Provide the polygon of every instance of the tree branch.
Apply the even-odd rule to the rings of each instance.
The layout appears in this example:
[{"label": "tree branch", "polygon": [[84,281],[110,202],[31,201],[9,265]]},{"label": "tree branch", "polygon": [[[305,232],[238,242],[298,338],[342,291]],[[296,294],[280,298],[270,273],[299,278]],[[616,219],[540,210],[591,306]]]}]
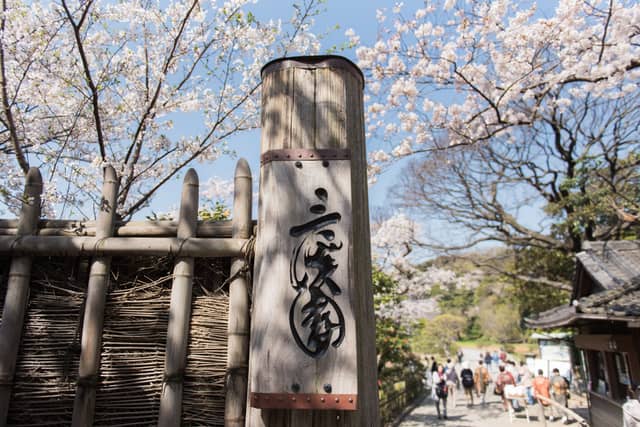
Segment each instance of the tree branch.
[{"label": "tree branch", "polygon": [[20,167],[25,175],[29,169],[29,164],[22,149],[19,138],[18,136],[13,113],[9,101],[8,90],[8,86],[6,74],[5,55],[4,43],[6,20],[6,12],[7,8],[6,4],[6,0],[2,0],[2,17],[0,23],[0,30],[2,34],[0,36],[0,71],[2,82],[1,81],[3,111],[5,116],[9,131],[10,138],[15,154],[16,159]]},{"label": "tree branch", "polygon": [[100,153],[102,161],[106,161],[107,159],[100,112],[99,99],[99,92],[93,80],[90,68],[84,47],[81,34],[81,28],[87,16],[93,0],[87,0],[79,22],[77,24],[72,14],[68,8],[65,0],[63,0],[62,4],[68,20],[72,27],[76,43],[83,67],[84,76],[90,91],[90,95],[92,106],[93,114],[96,126],[97,141],[99,146]]}]

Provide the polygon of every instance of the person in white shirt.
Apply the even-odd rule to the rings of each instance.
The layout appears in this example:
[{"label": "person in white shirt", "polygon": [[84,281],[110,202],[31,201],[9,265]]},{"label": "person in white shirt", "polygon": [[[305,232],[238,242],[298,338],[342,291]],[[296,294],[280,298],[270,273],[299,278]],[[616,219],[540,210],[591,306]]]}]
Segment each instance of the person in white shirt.
[{"label": "person in white shirt", "polygon": [[442,402],[442,412],[444,416],[444,419],[447,419],[447,408],[446,410],[447,402],[448,390],[446,378],[443,365],[439,364],[436,371],[432,373],[433,379],[432,397],[435,401],[438,419],[441,419],[440,402]]},{"label": "person in white shirt", "polygon": [[628,398],[627,402],[622,405],[623,413],[623,427],[640,427],[640,404],[639,400],[640,396],[640,387],[636,386],[630,386],[628,392]]}]

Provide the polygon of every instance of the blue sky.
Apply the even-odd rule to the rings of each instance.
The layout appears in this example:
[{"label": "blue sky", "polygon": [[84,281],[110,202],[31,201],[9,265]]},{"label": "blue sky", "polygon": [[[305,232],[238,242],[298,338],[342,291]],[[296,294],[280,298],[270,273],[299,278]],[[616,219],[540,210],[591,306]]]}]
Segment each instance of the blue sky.
[{"label": "blue sky", "polygon": [[[347,29],[353,28],[360,37],[363,45],[372,45],[377,40],[378,24],[376,17],[376,9],[386,9],[389,13],[397,1],[385,0],[328,0],[321,6],[325,11],[315,18],[314,33],[327,35],[322,41],[322,53],[333,46],[342,46],[346,40],[344,34]],[[259,176],[260,132],[257,130],[236,135],[229,140],[229,148],[236,151],[239,157],[244,157],[249,161],[254,177],[254,186],[256,193]],[[389,212],[388,189],[397,184],[399,175],[402,171],[402,161],[381,174],[376,184],[369,188],[370,211],[374,212],[379,209]],[[237,159],[226,156],[211,164],[193,164],[198,172],[202,188],[209,178],[216,177],[226,180],[232,180]],[[261,0],[250,8],[259,20],[280,19],[286,22],[290,17],[292,12],[291,1]],[[150,214],[152,210],[159,213],[178,209],[181,179],[170,182],[154,201],[152,207],[143,211],[138,217]],[[451,233],[450,228],[432,221],[422,224],[422,230],[434,238],[457,239]],[[520,212],[525,223],[536,228],[541,214],[536,206],[527,211]],[[404,1],[403,11],[410,13],[425,3],[420,0]],[[542,3],[540,14],[551,14],[556,1]],[[356,62],[355,53],[353,49],[336,52]],[[254,206],[254,217],[256,217],[257,206]],[[180,125],[176,122],[176,132]]]}]

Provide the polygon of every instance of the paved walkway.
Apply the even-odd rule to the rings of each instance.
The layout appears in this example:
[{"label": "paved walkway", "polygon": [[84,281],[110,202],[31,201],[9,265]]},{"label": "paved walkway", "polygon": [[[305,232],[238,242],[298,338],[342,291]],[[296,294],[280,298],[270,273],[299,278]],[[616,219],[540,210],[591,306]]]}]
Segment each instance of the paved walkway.
[{"label": "paved walkway", "polygon": [[[492,393],[493,387],[489,386],[486,396],[486,404],[480,404],[478,398],[474,395],[474,406],[467,407],[463,390],[457,390],[456,403],[455,408],[450,397],[448,401],[447,412],[448,420],[438,419],[434,401],[429,397],[424,398],[422,402],[404,418],[399,427],[443,426],[470,427],[558,427],[564,425],[559,419],[552,422],[542,419],[538,405],[529,407],[530,422],[528,424],[524,411],[516,412],[514,420],[510,422],[509,415],[504,409],[500,397]],[[573,397],[568,406],[576,411],[586,417],[586,400]],[[464,349],[465,360],[471,361],[471,367],[475,367],[475,363],[480,357],[480,351],[473,349]],[[459,375],[460,369],[459,364],[456,368]],[[575,422],[571,425],[578,426]]]},{"label": "paved walkway", "polygon": [[[470,408],[466,406],[464,396],[458,395],[459,402],[454,408],[450,401],[447,408],[448,420],[438,419],[434,403],[429,397],[425,398],[413,411],[406,416],[400,426],[405,427],[434,426],[479,427],[513,427],[518,425],[532,427],[542,426],[546,424],[537,420],[539,413],[536,408],[530,408],[529,413],[531,422],[527,424],[524,411],[518,412],[514,421],[510,423],[508,414],[504,410],[502,404],[498,397],[487,393],[487,401],[485,405],[477,404]],[[562,425],[561,421],[551,422],[546,421],[549,427]]]}]

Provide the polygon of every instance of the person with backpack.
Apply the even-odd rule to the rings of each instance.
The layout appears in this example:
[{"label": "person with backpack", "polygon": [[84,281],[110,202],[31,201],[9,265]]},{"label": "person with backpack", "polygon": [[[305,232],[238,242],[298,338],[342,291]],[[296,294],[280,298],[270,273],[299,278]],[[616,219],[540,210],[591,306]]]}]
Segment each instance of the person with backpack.
[{"label": "person with backpack", "polygon": [[439,364],[436,371],[433,374],[433,382],[432,397],[435,401],[438,419],[441,419],[440,402],[442,402],[442,412],[444,416],[444,419],[447,419],[447,410],[446,408],[447,404],[448,390],[446,378],[443,365]]},{"label": "person with backpack", "polygon": [[469,407],[473,406],[474,373],[472,371],[469,367],[469,363],[465,361],[462,365],[462,369],[460,375],[461,381],[467,401],[467,406]]},{"label": "person with backpack", "polygon": [[[567,399],[569,386],[569,382],[565,377],[561,376],[558,369],[554,368],[552,371],[553,375],[550,379],[550,385],[551,395],[554,401],[563,407],[567,407]],[[568,420],[567,416],[560,409],[553,407],[552,413],[562,418],[562,422],[566,424]],[[553,416],[550,420],[553,421]]]},{"label": "person with backpack", "polygon": [[499,365],[499,373],[497,377],[494,390],[494,394],[501,396],[503,404],[505,411],[509,411],[509,403],[504,392],[505,385],[515,385],[516,383],[513,375],[506,370],[504,365]]},{"label": "person with backpack", "polygon": [[452,359],[447,359],[447,364],[445,368],[445,373],[449,396],[448,397],[449,401],[451,401],[454,409],[456,405],[456,399],[457,391],[456,391],[459,387],[459,379],[458,375],[456,371],[455,364],[450,360]]},{"label": "person with backpack", "polygon": [[485,405],[487,387],[491,381],[491,379],[488,368],[485,366],[483,366],[483,361],[481,358],[478,363],[478,367],[475,369],[474,376],[474,382],[476,390],[476,395],[481,398],[482,405]]}]

